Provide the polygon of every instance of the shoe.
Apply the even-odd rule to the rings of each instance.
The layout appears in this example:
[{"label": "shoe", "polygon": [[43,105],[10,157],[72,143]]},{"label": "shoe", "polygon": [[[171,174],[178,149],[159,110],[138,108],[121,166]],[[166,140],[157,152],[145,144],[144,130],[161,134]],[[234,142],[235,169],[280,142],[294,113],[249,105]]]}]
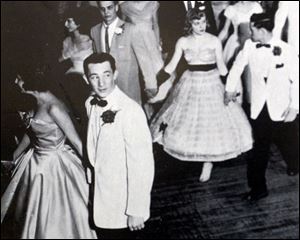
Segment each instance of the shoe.
[{"label": "shoe", "polygon": [[299,171],[297,170],[287,169],[287,175],[289,176],[293,176],[297,175]]},{"label": "shoe", "polygon": [[199,181],[202,182],[206,182],[210,179],[211,173],[213,166],[213,164],[209,162],[205,162],[203,165],[202,173],[201,174],[199,178]]},{"label": "shoe", "polygon": [[268,191],[266,191],[259,193],[254,193],[251,191],[249,192],[248,192],[242,196],[242,200],[246,200],[250,202],[257,202],[259,200],[268,196]]}]

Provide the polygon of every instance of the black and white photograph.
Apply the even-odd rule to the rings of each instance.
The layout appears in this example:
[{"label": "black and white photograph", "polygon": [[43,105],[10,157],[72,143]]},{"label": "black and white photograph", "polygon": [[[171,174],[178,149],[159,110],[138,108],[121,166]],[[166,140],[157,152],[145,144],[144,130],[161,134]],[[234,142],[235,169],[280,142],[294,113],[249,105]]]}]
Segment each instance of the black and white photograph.
[{"label": "black and white photograph", "polygon": [[299,1],[1,1],[1,239],[299,239]]}]

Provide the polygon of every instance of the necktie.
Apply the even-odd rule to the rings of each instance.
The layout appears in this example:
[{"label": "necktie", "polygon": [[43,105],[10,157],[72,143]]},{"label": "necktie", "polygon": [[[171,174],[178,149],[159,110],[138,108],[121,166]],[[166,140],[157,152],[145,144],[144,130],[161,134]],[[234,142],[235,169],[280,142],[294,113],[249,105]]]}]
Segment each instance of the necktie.
[{"label": "necktie", "polygon": [[193,9],[192,4],[192,2],[191,1],[187,1],[187,6],[188,10],[187,8],[188,11],[192,9]]},{"label": "necktie", "polygon": [[258,43],[256,46],[256,48],[263,48],[261,47],[271,48],[271,45],[270,44],[266,44]]},{"label": "necktie", "polygon": [[108,104],[106,100],[100,99],[96,95],[92,96],[94,97],[90,102],[91,105],[97,105],[101,107],[104,107]]},{"label": "necktie", "polygon": [[110,52],[109,39],[109,31],[108,33],[109,26],[105,26],[105,47],[106,53],[109,53]]}]

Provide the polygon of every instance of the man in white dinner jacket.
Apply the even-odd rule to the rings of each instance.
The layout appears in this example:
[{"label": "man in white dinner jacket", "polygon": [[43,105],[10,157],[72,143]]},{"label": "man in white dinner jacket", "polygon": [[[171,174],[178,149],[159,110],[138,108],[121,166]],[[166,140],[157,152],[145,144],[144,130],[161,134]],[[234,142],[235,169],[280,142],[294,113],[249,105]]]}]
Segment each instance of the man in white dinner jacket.
[{"label": "man in white dinner jacket", "polygon": [[274,23],[272,19],[268,14],[263,13],[261,14],[254,14],[251,18],[251,24],[252,40],[247,41],[243,49],[239,54],[228,76],[226,87],[225,100],[225,104],[235,100],[237,83],[245,67],[248,65],[251,72],[251,117],[255,143],[253,152],[253,156],[248,159],[247,166],[247,170],[248,184],[251,190],[245,195],[245,199],[252,201],[256,201],[268,195],[265,173],[267,168],[268,160],[268,155],[271,142],[275,142],[282,154],[288,168],[287,173],[292,176],[298,173],[299,165],[299,159],[298,146],[299,146],[297,118],[299,110],[299,60],[296,52],[293,47],[273,36],[272,31],[274,27]]},{"label": "man in white dinner jacket", "polygon": [[86,102],[87,113],[89,120],[87,134],[87,152],[89,160],[94,169],[94,178],[93,217],[95,224],[98,228],[98,234],[99,238],[108,239],[123,238],[127,239],[132,237],[131,232],[137,230],[141,230],[144,226],[144,222],[150,217],[150,205],[151,191],[154,175],[154,162],[152,148],[152,141],[145,114],[140,106],[121,91],[115,84],[118,74],[116,67],[114,58],[107,53],[95,54],[88,57],[84,62],[84,70],[93,92]]}]

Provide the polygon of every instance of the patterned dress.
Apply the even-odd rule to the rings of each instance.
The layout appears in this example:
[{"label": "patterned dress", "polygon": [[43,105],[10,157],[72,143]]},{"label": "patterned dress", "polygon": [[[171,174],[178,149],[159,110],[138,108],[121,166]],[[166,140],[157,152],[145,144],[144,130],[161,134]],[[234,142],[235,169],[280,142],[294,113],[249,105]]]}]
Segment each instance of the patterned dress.
[{"label": "patterned dress", "polygon": [[[185,161],[221,161],[237,157],[238,155],[251,149],[253,144],[251,129],[250,125],[244,112],[238,103],[231,103],[227,106],[224,105],[224,86],[221,81],[219,71],[216,69],[208,71],[185,71],[181,78],[172,91],[161,109],[151,123],[151,129],[153,141],[163,145],[165,151],[177,159]],[[187,49],[184,52],[185,58],[188,62],[198,62],[194,59],[200,60],[204,63],[210,64],[216,62],[215,50],[206,48],[198,51]]]}]

